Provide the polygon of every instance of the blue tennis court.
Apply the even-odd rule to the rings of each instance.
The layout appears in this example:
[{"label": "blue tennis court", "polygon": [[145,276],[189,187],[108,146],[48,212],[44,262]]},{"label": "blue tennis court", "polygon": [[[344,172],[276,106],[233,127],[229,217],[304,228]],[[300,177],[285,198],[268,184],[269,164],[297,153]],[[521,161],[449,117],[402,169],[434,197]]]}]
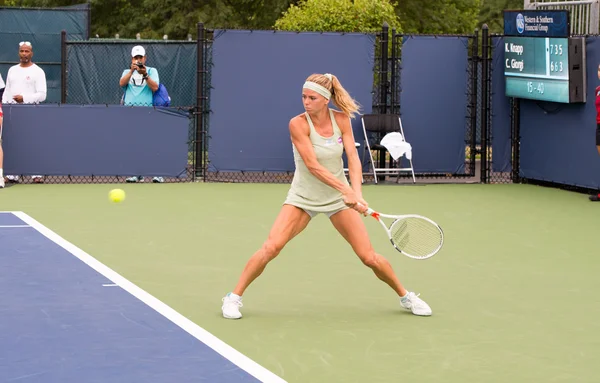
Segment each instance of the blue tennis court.
[{"label": "blue tennis court", "polygon": [[0,289],[4,298],[0,310],[0,381],[5,382],[181,382],[283,382],[285,381],[235,350],[38,222],[23,212],[0,212]]}]

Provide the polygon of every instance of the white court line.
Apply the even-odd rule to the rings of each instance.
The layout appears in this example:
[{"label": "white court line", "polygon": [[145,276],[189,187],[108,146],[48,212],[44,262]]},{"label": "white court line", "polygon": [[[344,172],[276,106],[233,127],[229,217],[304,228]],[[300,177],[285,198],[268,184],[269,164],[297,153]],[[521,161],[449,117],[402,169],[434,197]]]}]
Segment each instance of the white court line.
[{"label": "white court line", "polygon": [[23,212],[11,212],[16,216],[21,219],[49,239],[107,278],[156,311],[230,361],[254,377],[262,382],[287,383],[285,380],[263,367],[191,321],[164,303],[148,293],[68,241]]},{"label": "white court line", "polygon": [[[28,225],[0,225],[0,228],[19,228],[23,227],[24,228],[28,228],[32,226]],[[5,211],[0,211],[0,214],[9,214],[13,215],[13,212]]]}]

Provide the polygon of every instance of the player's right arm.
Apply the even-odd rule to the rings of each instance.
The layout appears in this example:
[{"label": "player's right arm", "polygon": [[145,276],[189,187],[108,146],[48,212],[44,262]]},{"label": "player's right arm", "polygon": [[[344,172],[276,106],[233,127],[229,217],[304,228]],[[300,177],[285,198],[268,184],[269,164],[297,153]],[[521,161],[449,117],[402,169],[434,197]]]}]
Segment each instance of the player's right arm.
[{"label": "player's right arm", "polygon": [[318,161],[309,137],[310,129],[306,120],[299,116],[290,120],[289,127],[292,142],[300,155],[309,171],[318,179],[326,184],[342,193],[346,204],[351,207],[356,205],[358,201],[358,197],[352,188],[335,177],[331,172],[321,165]]}]

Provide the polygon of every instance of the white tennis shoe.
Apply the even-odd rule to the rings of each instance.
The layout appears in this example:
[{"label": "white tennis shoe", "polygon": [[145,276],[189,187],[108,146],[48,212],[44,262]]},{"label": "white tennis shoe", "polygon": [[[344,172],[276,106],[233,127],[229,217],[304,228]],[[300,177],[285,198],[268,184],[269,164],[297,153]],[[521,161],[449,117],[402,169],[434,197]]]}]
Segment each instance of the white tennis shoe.
[{"label": "white tennis shoe", "polygon": [[239,309],[243,306],[242,302],[242,298],[238,296],[233,296],[233,293],[228,293],[222,300],[223,303],[222,308],[222,313],[224,318],[231,319],[241,319],[242,315]]},{"label": "white tennis shoe", "polygon": [[415,315],[424,316],[428,316],[432,315],[432,311],[430,307],[426,302],[419,298],[419,294],[415,294],[414,292],[410,292],[403,298],[401,298],[400,305],[404,308],[411,311]]}]

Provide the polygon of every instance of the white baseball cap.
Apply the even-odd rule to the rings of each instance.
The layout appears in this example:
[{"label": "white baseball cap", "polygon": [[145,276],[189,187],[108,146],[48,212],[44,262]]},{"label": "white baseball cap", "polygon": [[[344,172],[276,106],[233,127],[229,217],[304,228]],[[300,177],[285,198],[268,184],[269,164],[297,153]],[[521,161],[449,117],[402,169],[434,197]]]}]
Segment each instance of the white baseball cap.
[{"label": "white baseball cap", "polygon": [[138,45],[138,46],[133,47],[131,53],[132,57],[139,56],[145,56],[145,50],[142,46]]}]

